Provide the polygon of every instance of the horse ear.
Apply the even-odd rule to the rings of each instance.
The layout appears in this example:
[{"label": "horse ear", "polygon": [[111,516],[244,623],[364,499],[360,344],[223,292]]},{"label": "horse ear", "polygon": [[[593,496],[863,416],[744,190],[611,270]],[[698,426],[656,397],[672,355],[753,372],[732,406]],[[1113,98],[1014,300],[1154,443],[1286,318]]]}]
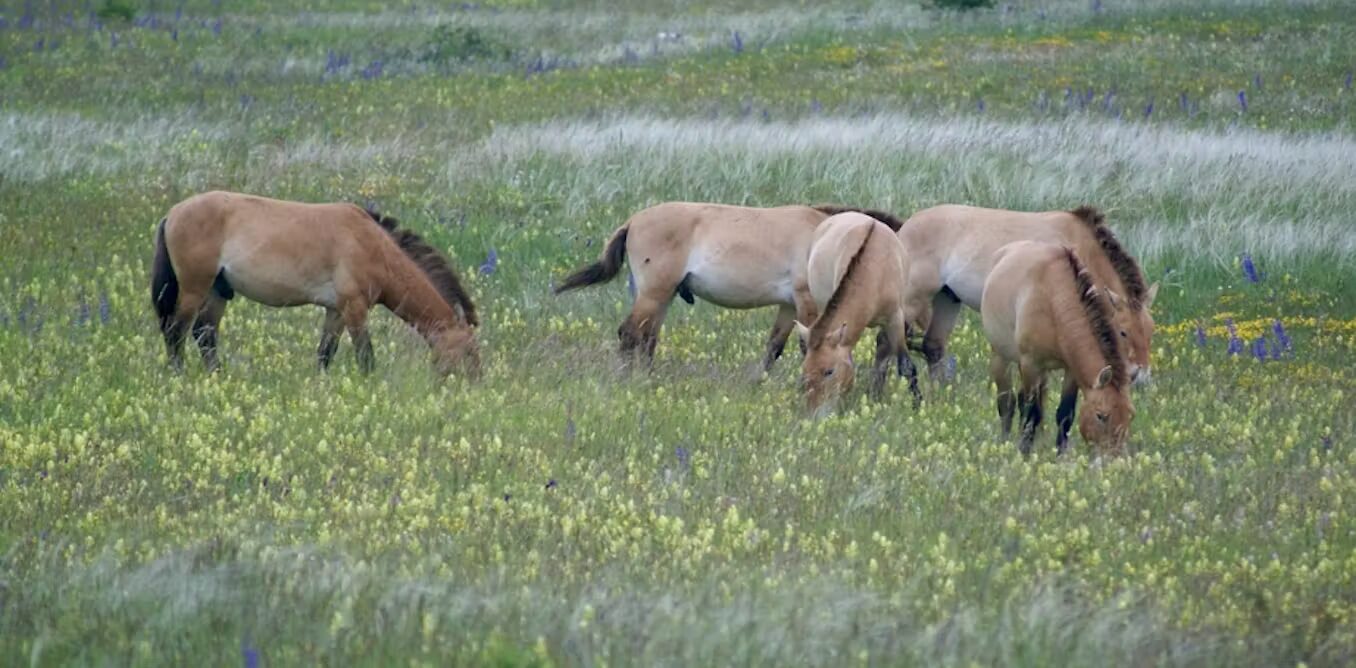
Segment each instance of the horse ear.
[{"label": "horse ear", "polygon": [[845,339],[847,328],[847,323],[843,322],[839,329],[837,331],[835,335],[835,345],[843,345]]},{"label": "horse ear", "polygon": [[808,345],[810,338],[810,328],[798,321],[794,321],[794,325],[795,331],[803,344]]},{"label": "horse ear", "polygon": [[1113,371],[1111,366],[1108,365],[1103,367],[1100,371],[1093,387],[1093,389],[1100,389],[1108,384],[1111,380],[1113,375]]},{"label": "horse ear", "polygon": [[1155,282],[1148,288],[1142,301],[1143,308],[1147,310],[1152,304],[1155,298],[1159,288],[1159,283]]}]

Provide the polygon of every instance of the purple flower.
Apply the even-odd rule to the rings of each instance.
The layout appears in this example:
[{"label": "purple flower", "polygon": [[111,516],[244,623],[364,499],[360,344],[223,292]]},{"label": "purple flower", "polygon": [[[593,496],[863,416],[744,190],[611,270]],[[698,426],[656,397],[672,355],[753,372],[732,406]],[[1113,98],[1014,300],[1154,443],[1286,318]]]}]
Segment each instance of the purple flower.
[{"label": "purple flower", "polygon": [[1251,351],[1254,357],[1260,361],[1266,361],[1268,356],[1266,337],[1260,336],[1252,342]]},{"label": "purple flower", "polygon": [[99,298],[98,311],[101,324],[107,324],[111,318],[111,304],[108,296],[106,292],[101,292]]},{"label": "purple flower", "polygon": [[823,109],[822,103],[817,99],[812,99],[810,106],[811,112],[817,114],[822,113]]},{"label": "purple flower", "polygon": [[118,37],[117,33],[110,32],[110,48],[116,48],[118,45]]},{"label": "purple flower", "polygon": [[247,668],[259,668],[260,664],[260,654],[258,649],[254,647],[248,642],[242,642],[241,648],[243,664]]},{"label": "purple flower", "polygon": [[734,31],[732,37],[732,50],[737,54],[742,53],[744,48],[742,37],[739,31]]},{"label": "purple flower", "polygon": [[1243,341],[1239,338],[1234,321],[1230,318],[1226,320],[1226,327],[1228,331],[1229,337],[1227,352],[1230,355],[1236,355],[1241,353],[1243,349]]},{"label": "purple flower", "polygon": [[1144,118],[1149,118],[1154,110],[1154,101],[1151,99],[1145,108],[1144,113]]},{"label": "purple flower", "polygon": [[1179,104],[1183,112],[1188,110],[1188,98],[1187,93],[1184,91],[1180,93],[1179,100]]},{"label": "purple flower", "polygon": [[381,60],[374,60],[365,68],[360,73],[363,79],[369,80],[379,78],[383,72],[383,64]]},{"label": "purple flower", "polygon": [[1293,351],[1293,345],[1292,340],[1288,335],[1280,319],[1275,319],[1273,323],[1272,329],[1278,343],[1277,349],[1288,353]]},{"label": "purple flower", "polygon": [[1239,102],[1240,108],[1242,112],[1246,112],[1248,107],[1246,91],[1240,90],[1237,96]]},{"label": "purple flower", "polygon": [[986,108],[984,100],[981,98],[977,98],[977,111],[982,114]]},{"label": "purple flower", "polygon": [[556,480],[552,478],[553,479],[549,479],[545,486],[547,490],[558,488],[558,484]]},{"label": "purple flower", "polygon": [[946,381],[954,381],[957,375],[958,363],[957,357],[953,354],[949,354],[945,360],[943,368],[943,376]]},{"label": "purple flower", "polygon": [[479,266],[479,272],[484,275],[491,275],[496,271],[498,262],[497,257],[497,253],[495,249],[491,248],[488,253],[486,260]]},{"label": "purple flower", "polygon": [[1252,283],[1260,283],[1263,277],[1258,271],[1249,253],[1243,253],[1241,256],[1241,264],[1246,279]]},{"label": "purple flower", "polygon": [[1263,87],[1261,78],[1259,73],[1255,73],[1253,83],[1255,88],[1260,91]]},{"label": "purple flower", "polygon": [[680,466],[684,468],[688,468],[690,461],[690,455],[687,449],[681,446],[675,447],[675,455]]},{"label": "purple flower", "polygon": [[1350,70],[1346,77],[1344,87],[1348,90],[1352,89],[1353,79],[1353,74]]},{"label": "purple flower", "polygon": [[1198,346],[1202,348],[1206,347],[1207,343],[1206,333],[1202,325],[1198,321],[1198,323],[1195,329],[1195,341]]},{"label": "purple flower", "polygon": [[212,24],[211,29],[214,35],[215,36],[219,37],[222,32],[223,22],[221,18],[217,18]]}]

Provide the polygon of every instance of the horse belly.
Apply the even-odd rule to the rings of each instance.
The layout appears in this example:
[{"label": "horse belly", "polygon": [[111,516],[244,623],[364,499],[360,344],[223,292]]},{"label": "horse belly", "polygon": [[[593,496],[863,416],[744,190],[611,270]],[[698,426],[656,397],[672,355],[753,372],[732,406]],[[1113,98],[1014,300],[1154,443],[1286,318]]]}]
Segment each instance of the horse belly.
[{"label": "horse belly", "polygon": [[687,284],[693,294],[709,302],[728,308],[743,309],[794,303],[793,279],[789,267],[781,270],[770,270],[765,266],[755,266],[730,263],[703,261],[699,260],[688,265]]},{"label": "horse belly", "polygon": [[309,304],[316,304],[331,308],[337,307],[338,298],[333,272],[321,267],[314,266],[314,262],[299,261],[294,258],[275,257],[266,251],[244,252],[228,245],[224,250],[220,269],[236,292],[250,299],[270,306],[281,307]]}]

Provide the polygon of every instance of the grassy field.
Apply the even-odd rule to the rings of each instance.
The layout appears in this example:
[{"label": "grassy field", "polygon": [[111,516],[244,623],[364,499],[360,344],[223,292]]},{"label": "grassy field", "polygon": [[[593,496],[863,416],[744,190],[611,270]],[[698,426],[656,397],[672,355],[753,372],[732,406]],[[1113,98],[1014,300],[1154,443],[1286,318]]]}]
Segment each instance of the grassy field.
[{"label": "grassy field", "polygon": [[[0,664],[843,665],[1344,665],[1356,660],[1356,522],[1349,505],[1356,499],[1356,259],[1356,31],[1348,1],[1018,1],[963,15],[898,3],[676,2],[505,1],[453,7],[367,1],[14,2],[0,8]],[[914,410],[897,382],[883,404],[853,395],[835,417],[802,420],[794,353],[763,378],[754,372],[774,313],[677,304],[666,323],[652,375],[620,372],[614,330],[629,308],[625,282],[552,298],[551,281],[596,256],[605,237],[633,211],[667,199],[756,204],[838,202],[908,213],[942,201],[1034,210],[1097,204],[1160,290],[1153,386],[1136,391],[1131,457],[1101,462],[1082,449],[1057,459],[1049,426],[1029,462],[998,437],[983,337],[971,312],[953,339],[954,378]],[[370,202],[425,235],[455,260],[482,310],[487,376],[477,384],[434,378],[423,343],[384,311],[375,317],[378,371],[361,376],[346,340],[331,374],[314,371],[319,309],[275,310],[235,300],[222,326],[223,373],[169,372],[146,294],[153,226],[180,198],[215,187],[301,200]]]}]

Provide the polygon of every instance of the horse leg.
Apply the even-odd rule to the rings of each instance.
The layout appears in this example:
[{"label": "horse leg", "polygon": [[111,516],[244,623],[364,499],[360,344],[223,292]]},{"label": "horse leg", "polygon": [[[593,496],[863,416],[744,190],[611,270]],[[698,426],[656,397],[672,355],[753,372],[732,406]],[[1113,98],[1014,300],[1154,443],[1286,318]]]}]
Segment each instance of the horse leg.
[{"label": "horse leg", "polygon": [[363,373],[371,373],[374,368],[374,355],[372,345],[366,324],[369,306],[359,300],[354,299],[342,304],[340,308],[343,322],[354,345],[358,366]]},{"label": "horse leg", "polygon": [[1015,398],[1013,392],[1011,378],[1009,371],[1010,363],[995,351],[991,356],[990,365],[990,375],[996,387],[997,393],[996,403],[1000,421],[1001,433],[1003,440],[1009,439],[1015,406]]},{"label": "horse leg", "polygon": [[928,364],[929,376],[935,381],[945,381],[942,364],[945,353],[946,344],[957,322],[961,310],[962,304],[945,290],[936,294],[932,299],[931,318],[923,337],[922,352]]},{"label": "horse leg", "polygon": [[1019,448],[1023,455],[1030,455],[1037,430],[1043,420],[1043,404],[1046,382],[1044,375],[1038,367],[1022,360],[1018,365],[1022,383],[1019,400],[1023,415],[1022,432]]},{"label": "horse leg", "polygon": [[909,390],[913,398],[913,406],[915,410],[921,406],[922,396],[919,386],[917,369],[909,355],[907,339],[909,318],[905,313],[899,312],[887,328],[889,345],[891,346],[891,353],[895,360],[898,374],[908,379]]},{"label": "horse leg", "polygon": [[[796,320],[807,327],[813,326],[818,317],[818,308],[809,289],[808,281],[800,281],[793,287],[793,298],[795,306],[795,314]],[[800,350],[803,358],[807,352],[806,342],[797,337]]]},{"label": "horse leg", "polygon": [[1066,370],[1064,385],[1056,414],[1056,421],[1058,429],[1056,445],[1058,454],[1063,454],[1067,451],[1069,437],[1078,397],[1078,386],[1071,371]]},{"label": "horse leg", "polygon": [[201,288],[191,289],[186,281],[181,280],[179,297],[175,313],[170,324],[164,328],[163,334],[171,367],[178,371],[182,371],[184,367],[182,351],[184,340],[198,316],[206,300],[207,291]]},{"label": "horse leg", "polygon": [[344,322],[338,309],[327,308],[322,328],[322,333],[317,353],[319,368],[323,371],[327,370],[337,350],[343,330]]},{"label": "horse leg", "polygon": [[218,336],[219,324],[223,316],[226,305],[226,299],[215,293],[211,293],[205,300],[192,326],[192,335],[199,347],[205,368],[209,371],[216,371],[219,367],[218,350]]},{"label": "horse leg", "polygon": [[878,333],[876,339],[876,348],[869,393],[872,399],[878,400],[883,399],[885,384],[889,376],[890,368],[894,359],[894,348],[886,329],[882,328]]},{"label": "horse leg", "polygon": [[796,308],[791,305],[782,304],[779,308],[777,316],[770,334],[762,365],[764,373],[769,371],[774,362],[782,356],[788,339],[794,327]]},{"label": "horse leg", "polygon": [[618,329],[621,354],[631,360],[638,358],[642,359],[646,367],[652,366],[660,328],[673,294],[671,290],[661,297],[650,291],[643,292],[638,295],[631,313]]}]

